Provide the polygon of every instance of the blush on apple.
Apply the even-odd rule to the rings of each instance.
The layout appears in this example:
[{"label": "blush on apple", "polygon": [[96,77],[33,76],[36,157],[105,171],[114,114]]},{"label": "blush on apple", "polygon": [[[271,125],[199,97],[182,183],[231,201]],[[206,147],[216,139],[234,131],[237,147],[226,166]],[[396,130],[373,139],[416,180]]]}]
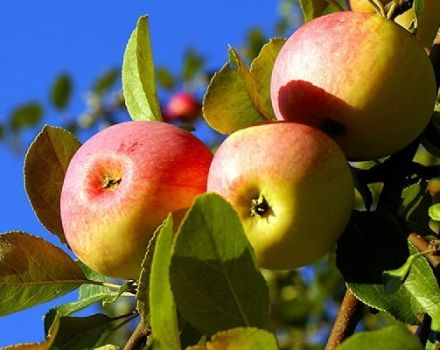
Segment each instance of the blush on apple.
[{"label": "blush on apple", "polygon": [[190,206],[195,196],[206,191],[207,174],[212,158],[212,152],[193,135],[175,126],[160,122],[133,121],[118,124],[103,130],[84,143],[71,160],[64,180],[61,197],[61,217],[66,240],[73,251],[84,263],[93,269],[108,276],[127,279],[137,279],[147,245],[155,230],[170,212],[179,214]]},{"label": "blush on apple", "polygon": [[411,34],[390,20],[377,15],[347,11],[335,13],[314,19],[297,30],[285,43],[276,59],[273,69],[271,83],[271,99],[277,119],[297,122],[321,128],[336,140],[350,160],[370,160],[387,156],[403,148],[418,137],[431,118],[436,97],[436,87],[433,69],[430,61],[423,48]]},{"label": "blush on apple", "polygon": [[269,124],[255,126],[240,130],[234,133],[223,142],[215,154],[209,171],[208,182],[208,190],[222,195],[236,209],[248,238],[255,251],[258,263],[261,267],[273,269],[289,269],[314,262],[330,250],[343,232],[351,214],[354,197],[354,188],[352,176],[346,159],[340,148],[333,140],[320,130],[301,124],[285,122],[276,122]]},{"label": "blush on apple", "polygon": [[191,121],[199,115],[201,111],[201,106],[199,102],[196,97],[188,92],[182,91],[184,92],[179,92],[172,95],[166,106],[164,115],[165,115],[167,120],[172,120]]}]

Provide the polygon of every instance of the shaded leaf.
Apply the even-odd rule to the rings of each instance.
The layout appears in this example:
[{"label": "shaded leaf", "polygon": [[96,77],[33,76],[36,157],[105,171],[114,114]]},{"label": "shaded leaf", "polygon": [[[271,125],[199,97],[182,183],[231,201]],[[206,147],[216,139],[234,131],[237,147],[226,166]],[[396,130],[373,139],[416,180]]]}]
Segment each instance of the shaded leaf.
[{"label": "shaded leaf", "polygon": [[177,236],[171,266],[171,283],[177,307],[185,319],[201,332],[209,335],[227,329],[244,326],[261,327],[265,324],[268,311],[268,291],[266,283],[257,266],[253,251],[244,233],[239,217],[230,205],[223,198],[216,194],[207,194],[198,197],[182,223]]},{"label": "shaded leaf", "polygon": [[105,94],[107,92],[115,85],[118,80],[120,73],[119,69],[113,68],[115,69],[111,69],[107,70],[100,76],[98,78],[93,84],[92,91],[96,93],[97,95],[101,96]]},{"label": "shaded leaf", "polygon": [[261,329],[240,327],[217,333],[211,339],[205,346],[195,346],[187,348],[187,350],[277,350],[278,348],[276,339],[273,334]]},{"label": "shaded leaf", "polygon": [[415,258],[419,256],[418,254],[414,254],[409,256],[406,262],[400,267],[396,269],[384,271],[384,288],[386,292],[391,293],[396,292],[404,282],[408,276],[410,270]]},{"label": "shaded leaf", "polygon": [[264,122],[271,119],[273,114],[272,110],[266,110],[267,107],[263,99],[259,94],[258,87],[254,78],[239,55],[231,48],[229,52],[230,57],[229,62],[222,67],[221,70],[215,73],[209,85],[203,100],[203,112],[206,122],[214,129],[223,134],[230,134],[235,131],[240,129]]},{"label": "shaded leaf", "polygon": [[413,335],[407,328],[401,325],[392,325],[379,330],[366,332],[361,332],[353,335],[336,348],[338,350],[368,350],[375,349],[398,350],[422,350],[423,346],[417,336]]},{"label": "shaded leaf", "polygon": [[416,15],[417,25],[418,27],[418,24],[423,13],[424,9],[424,0],[414,0],[413,3],[413,7],[415,15]]},{"label": "shaded leaf", "polygon": [[180,346],[179,333],[177,321],[177,314],[169,280],[171,258],[173,247],[174,236],[173,227],[173,220],[170,214],[161,227],[155,245],[151,266],[149,296],[149,302],[151,326],[153,335],[154,349],[173,350],[179,350]]},{"label": "shaded leaf", "polygon": [[322,15],[327,8],[329,4],[327,0],[299,0],[299,3],[304,17],[304,21],[307,22],[313,19]]},{"label": "shaded leaf", "polygon": [[0,235],[0,316],[15,312],[50,300],[58,297],[77,288],[82,284],[88,282],[82,271],[66,253],[43,239],[21,232],[11,232]]},{"label": "shaded leaf", "polygon": [[205,60],[201,55],[197,54],[193,48],[188,48],[190,49],[185,50],[183,60],[182,74],[184,81],[188,81],[194,78],[195,75],[202,70],[203,66],[204,66]]},{"label": "shaded leaf", "polygon": [[24,104],[16,108],[12,113],[9,120],[11,129],[12,131],[17,132],[22,129],[26,127],[33,127],[37,125],[41,120],[43,116],[43,108],[40,103],[36,102],[29,102],[31,103]]},{"label": "shaded leaf", "polygon": [[256,57],[257,57],[260,52],[260,51],[267,41],[267,40],[261,28],[257,27],[255,27],[251,29],[246,33],[247,41],[247,45],[245,49],[245,52],[248,59],[252,60]]},{"label": "shaded leaf", "polygon": [[104,345],[110,334],[127,320],[128,316],[113,318],[103,314],[95,314],[87,317],[59,317],[59,329],[52,346],[50,350],[68,350],[89,349],[93,349],[98,346]]},{"label": "shaded leaf", "polygon": [[71,95],[72,91],[72,81],[71,77],[67,74],[60,74],[56,79],[53,84],[51,88],[50,95],[50,99],[53,106],[59,110],[64,110],[67,106],[70,100]]},{"label": "shaded leaf", "polygon": [[57,235],[63,243],[65,241],[60,214],[60,202],[61,192],[65,174],[71,158],[80,146],[80,143],[71,133],[64,129],[45,125],[30,146],[25,157],[24,174],[24,180],[26,192],[36,214],[41,223],[51,232]]},{"label": "shaded leaf", "polygon": [[156,70],[156,71],[158,82],[162,87],[168,90],[174,89],[176,85],[175,82],[173,75],[170,70],[165,67],[161,67]]},{"label": "shaded leaf", "polygon": [[161,113],[155,83],[155,75],[150,40],[148,24],[148,17],[144,16],[139,18],[137,25],[128,42],[125,50],[122,69],[122,78],[123,92],[127,108],[130,115],[133,120],[161,120]]}]

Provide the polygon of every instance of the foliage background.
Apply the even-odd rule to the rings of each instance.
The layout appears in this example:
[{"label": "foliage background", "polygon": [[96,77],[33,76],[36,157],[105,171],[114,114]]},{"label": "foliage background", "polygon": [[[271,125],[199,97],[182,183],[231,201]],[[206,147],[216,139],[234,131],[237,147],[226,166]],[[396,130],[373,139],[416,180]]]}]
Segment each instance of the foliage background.
[{"label": "foliage background", "polygon": [[[16,106],[33,101],[44,103],[44,120],[37,122],[60,125],[84,111],[88,91],[99,76],[108,69],[120,67],[126,42],[139,16],[143,14],[149,14],[154,58],[157,66],[166,66],[176,73],[180,70],[184,53],[188,47],[193,47],[205,57],[209,69],[216,70],[227,60],[227,45],[239,48],[245,41],[246,32],[257,25],[268,37],[274,36],[274,24],[279,17],[280,3],[260,0],[242,0],[238,2],[219,0],[164,1],[132,0],[124,2],[115,0],[87,1],[26,0],[14,1],[0,0],[0,100],[0,126],[5,124]],[[9,138],[0,143],[0,166],[3,176],[0,186],[0,232],[19,229],[41,236],[59,246],[56,237],[48,235],[34,215],[24,192],[22,176],[23,152],[40,127],[23,130],[19,139]],[[49,309],[49,305],[60,304],[60,299],[0,319],[0,346],[21,342],[39,341],[43,338],[42,316]],[[49,106],[49,90],[56,77],[63,72],[70,74],[73,80],[72,100],[67,110],[61,113]],[[62,298],[68,300],[74,299],[75,294]],[[85,139],[88,133],[83,133],[81,138]],[[119,81],[115,86],[117,90],[120,86]]]}]

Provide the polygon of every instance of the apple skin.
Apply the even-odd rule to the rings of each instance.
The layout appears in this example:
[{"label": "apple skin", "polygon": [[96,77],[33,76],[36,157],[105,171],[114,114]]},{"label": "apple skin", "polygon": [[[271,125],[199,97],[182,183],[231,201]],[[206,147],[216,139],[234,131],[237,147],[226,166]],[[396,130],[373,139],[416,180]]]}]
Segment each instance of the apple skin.
[{"label": "apple skin", "polygon": [[286,122],[276,122],[251,127],[237,131],[228,137],[220,146],[214,155],[208,175],[208,192],[216,192],[225,198],[236,210],[241,220],[245,232],[255,252],[259,267],[271,269],[289,269],[305,265],[316,261],[332,248],[346,227],[353,207],[354,195],[353,179],[346,159],[338,145],[322,131],[305,125]]},{"label": "apple skin", "polygon": [[94,270],[108,276],[126,279],[137,279],[148,242],[156,229],[170,212],[180,214],[192,204],[194,197],[206,191],[207,176],[212,157],[211,151],[193,135],[182,129],[166,123],[149,121],[131,121],[114,125],[99,132],[85,142],[75,154],[69,164],[62,188],[61,199],[61,217],[66,240],[73,251],[83,262]]},{"label": "apple skin", "polygon": [[393,22],[377,15],[349,11],[335,13],[317,18],[307,23],[290,36],[277,57],[273,69],[271,81],[271,99],[277,119],[286,120],[307,124],[323,129],[336,140],[350,160],[368,160],[377,159],[396,152],[412,142],[428,124],[432,114],[436,97],[436,87],[433,69],[424,49],[411,34]]},{"label": "apple skin", "polygon": [[172,95],[167,104],[165,108],[165,119],[169,120],[173,120],[190,121],[196,118],[200,114],[201,110],[201,106],[198,100],[191,94],[187,92],[183,91],[184,92],[179,92]]},{"label": "apple skin", "polygon": [[[433,45],[433,41],[440,26],[440,0],[425,0],[424,3],[425,8],[419,20],[416,37],[424,47],[429,48]],[[354,11],[370,13],[375,13],[374,9],[371,5],[368,0],[350,0],[350,8]],[[411,23],[415,18],[415,13],[413,7],[396,17],[395,21],[404,28],[409,29]],[[385,1],[385,5],[390,1]]]}]

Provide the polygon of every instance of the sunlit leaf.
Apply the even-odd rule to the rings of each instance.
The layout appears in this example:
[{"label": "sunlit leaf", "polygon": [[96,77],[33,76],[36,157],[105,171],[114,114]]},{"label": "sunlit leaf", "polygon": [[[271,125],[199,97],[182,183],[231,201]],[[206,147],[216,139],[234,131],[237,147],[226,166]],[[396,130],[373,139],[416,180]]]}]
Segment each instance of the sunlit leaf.
[{"label": "sunlit leaf", "polygon": [[133,120],[161,120],[161,113],[156,90],[155,76],[148,24],[148,17],[144,16],[139,18],[137,25],[129,40],[125,50],[122,69],[122,78],[123,92],[127,108],[130,115]]},{"label": "sunlit leaf", "polygon": [[423,346],[417,336],[413,335],[406,327],[399,325],[392,325],[376,331],[363,332],[357,333],[350,337],[335,349],[340,350],[368,350],[375,349],[398,350],[422,350]]},{"label": "sunlit leaf", "polygon": [[437,203],[429,207],[429,215],[433,220],[440,221],[440,203]]},{"label": "sunlit leaf", "polygon": [[201,332],[209,335],[227,329],[244,326],[259,327],[264,326],[268,311],[268,291],[266,283],[257,266],[253,251],[244,233],[239,217],[232,207],[221,197],[215,194],[207,194],[197,198],[184,220],[177,235],[171,266],[171,283],[177,306],[185,319]]},{"label": "sunlit leaf", "polygon": [[80,146],[80,142],[70,133],[66,130],[61,128],[49,126],[45,126],[35,139],[29,148],[25,158],[24,173],[25,188],[30,201],[35,212],[38,218],[45,227],[51,232],[56,234],[63,243],[65,241],[60,214],[60,197],[65,174],[70,161],[75,152]]},{"label": "sunlit leaf", "polygon": [[159,231],[155,245],[151,268],[149,288],[149,301],[151,326],[153,335],[154,350],[180,350],[180,344],[176,310],[173,295],[171,289],[169,276],[170,272],[171,255],[173,250],[174,233],[173,230],[173,220],[170,214]]},{"label": "sunlit leaf", "polygon": [[64,73],[59,75],[54,82],[51,88],[50,94],[50,98],[53,105],[59,110],[64,110],[67,106],[70,100],[71,95],[72,91],[72,80],[69,75]]},{"label": "sunlit leaf", "polygon": [[209,342],[205,345],[189,347],[185,350],[277,350],[278,348],[276,339],[273,334],[261,329],[253,328],[246,328],[242,327],[220,332],[214,335]]},{"label": "sunlit leaf", "polygon": [[43,239],[21,232],[11,232],[0,235],[0,316],[15,312],[47,301],[58,297],[77,288],[82,284],[88,282],[82,271],[66,253]]}]

